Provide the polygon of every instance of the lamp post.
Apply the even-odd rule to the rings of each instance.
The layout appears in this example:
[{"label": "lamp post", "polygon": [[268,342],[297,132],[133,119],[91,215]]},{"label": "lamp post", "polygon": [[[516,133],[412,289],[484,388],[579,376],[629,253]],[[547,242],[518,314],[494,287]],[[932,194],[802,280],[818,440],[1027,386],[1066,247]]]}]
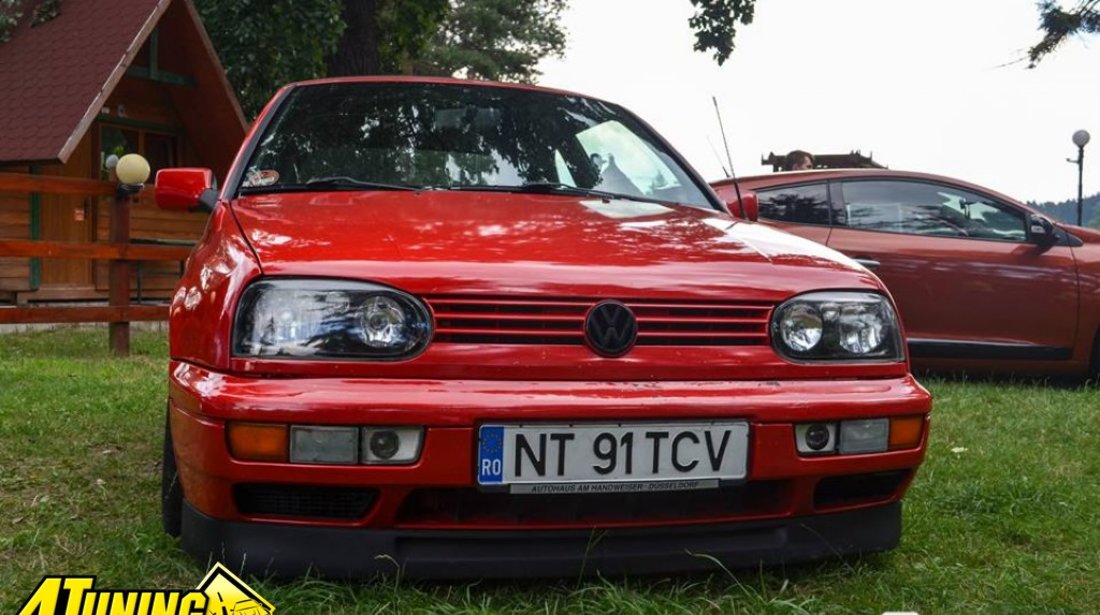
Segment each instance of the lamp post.
[{"label": "lamp post", "polygon": [[1088,143],[1090,139],[1090,135],[1087,131],[1082,129],[1075,132],[1072,136],[1072,141],[1078,148],[1078,155],[1076,160],[1070,159],[1066,160],[1077,165],[1078,169],[1077,215],[1077,225],[1082,227],[1083,221],[1083,170],[1084,148]]},{"label": "lamp post", "polygon": [[[130,203],[132,196],[140,192],[150,173],[149,163],[139,154],[128,154],[114,160],[108,160],[106,164],[113,166],[114,174],[118,182],[116,190],[114,208],[110,220],[110,239],[120,250],[124,250],[130,242]],[[128,308],[130,301],[130,263],[122,258],[118,258],[111,261],[109,273],[109,304],[123,312]],[[130,324],[125,318],[109,323],[109,333],[111,349],[115,355],[122,356],[129,354]]]}]

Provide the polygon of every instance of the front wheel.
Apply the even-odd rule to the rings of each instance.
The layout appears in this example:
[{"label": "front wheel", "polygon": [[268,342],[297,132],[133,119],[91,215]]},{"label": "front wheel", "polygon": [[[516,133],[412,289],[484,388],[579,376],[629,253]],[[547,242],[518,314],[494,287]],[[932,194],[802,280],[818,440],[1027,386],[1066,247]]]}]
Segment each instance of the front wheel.
[{"label": "front wheel", "polygon": [[163,443],[161,489],[161,513],[163,530],[172,537],[179,537],[181,533],[183,494],[179,479],[172,441],[169,416],[166,412]]}]

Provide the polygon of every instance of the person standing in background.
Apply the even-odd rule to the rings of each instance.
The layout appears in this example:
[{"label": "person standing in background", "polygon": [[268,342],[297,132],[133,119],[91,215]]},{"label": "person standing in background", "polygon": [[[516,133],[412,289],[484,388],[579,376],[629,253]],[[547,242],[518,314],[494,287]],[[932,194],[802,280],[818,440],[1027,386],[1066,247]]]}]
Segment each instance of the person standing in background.
[{"label": "person standing in background", "polygon": [[801,150],[793,150],[787,154],[784,160],[783,170],[787,171],[808,170],[814,168],[814,160],[813,155],[808,152]]}]

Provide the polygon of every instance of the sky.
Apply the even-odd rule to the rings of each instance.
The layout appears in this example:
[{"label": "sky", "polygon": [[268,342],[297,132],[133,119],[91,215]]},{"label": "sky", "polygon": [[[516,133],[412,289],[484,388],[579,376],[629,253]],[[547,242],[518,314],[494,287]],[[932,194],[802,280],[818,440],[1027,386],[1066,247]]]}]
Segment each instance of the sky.
[{"label": "sky", "polygon": [[929,172],[961,178],[1028,202],[1076,199],[1077,166],[1065,161],[1078,155],[1070,137],[1081,128],[1095,135],[1085,150],[1084,194],[1100,193],[1100,37],[1073,39],[1033,69],[1027,69],[1026,49],[1040,39],[1036,0],[758,0],[754,23],[739,26],[733,56],[720,68],[710,54],[693,51],[694,35],[687,22],[694,11],[689,0],[572,0],[563,20],[569,39],[564,57],[543,59],[539,84],[580,92],[622,104],[642,117],[675,146],[708,180],[722,178],[725,157],[712,98],[717,97],[738,176],[771,172],[760,157],[796,149],[835,154],[858,150],[893,169]]}]

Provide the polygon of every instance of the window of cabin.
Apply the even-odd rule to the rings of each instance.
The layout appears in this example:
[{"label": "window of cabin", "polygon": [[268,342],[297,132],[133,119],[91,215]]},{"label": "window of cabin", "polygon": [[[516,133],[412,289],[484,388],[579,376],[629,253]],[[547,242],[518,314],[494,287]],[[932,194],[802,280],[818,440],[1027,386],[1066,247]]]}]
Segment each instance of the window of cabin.
[{"label": "window of cabin", "polygon": [[163,168],[178,166],[179,140],[177,136],[140,128],[125,127],[101,123],[99,135],[99,153],[98,160],[101,179],[108,180],[110,174],[106,166],[106,159],[112,155],[120,157],[130,153],[138,153],[146,158],[150,166],[151,177],[155,177],[156,172]]}]

